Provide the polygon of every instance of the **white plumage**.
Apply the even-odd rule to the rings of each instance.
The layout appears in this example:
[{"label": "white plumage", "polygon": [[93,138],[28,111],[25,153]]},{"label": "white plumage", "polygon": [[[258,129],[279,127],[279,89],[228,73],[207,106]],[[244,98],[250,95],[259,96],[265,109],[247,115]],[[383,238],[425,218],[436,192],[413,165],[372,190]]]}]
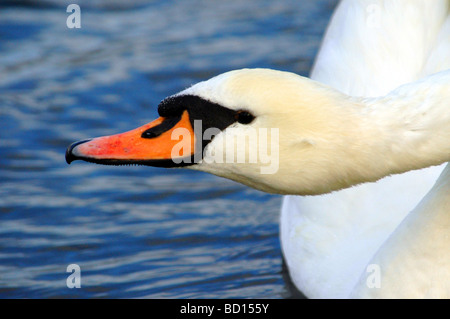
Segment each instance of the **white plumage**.
[{"label": "white plumage", "polygon": [[[261,69],[245,69],[229,72],[193,86],[178,95],[194,95],[220,104],[230,109],[249,109],[257,118],[249,125],[235,124],[232,128],[244,136],[249,126],[255,129],[268,127],[280,129],[279,153],[279,168],[276,173],[264,175],[260,173],[261,162],[252,163],[216,162],[206,159],[190,167],[234,180],[263,191],[284,194],[315,195],[340,190],[323,196],[285,197],[281,218],[281,239],[283,251],[293,281],[308,297],[348,298],[359,281],[365,282],[367,265],[376,265],[381,272],[381,286],[364,291],[362,283],[351,296],[448,297],[450,263],[447,232],[434,230],[432,224],[447,228],[450,209],[446,193],[431,191],[423,204],[408,218],[414,227],[425,240],[433,235],[434,241],[424,240],[424,251],[410,250],[409,236],[399,236],[394,230],[425,194],[435,181],[442,166],[384,179],[377,183],[365,184],[351,188],[347,187],[371,181],[390,175],[439,164],[450,160],[450,115],[448,102],[450,98],[450,69],[398,88],[383,97],[373,98],[349,97],[317,82],[290,73]],[[225,129],[206,147],[209,152],[226,154],[243,145],[225,143],[230,129]],[[421,281],[404,283],[402,275],[407,267],[412,278],[421,277]],[[247,153],[255,153],[260,145],[247,143]],[[442,276],[428,279],[431,269]],[[372,259],[379,249],[382,259]],[[425,257],[428,266],[424,270],[421,261]],[[386,241],[391,234],[401,239]],[[431,288],[425,291],[422,283],[426,281]],[[430,224],[424,214],[434,216]],[[431,214],[427,209],[435,209],[438,215]],[[445,186],[446,178],[444,174],[440,183]],[[414,221],[414,216],[420,219],[420,223]],[[401,262],[408,264],[401,268]]]},{"label": "white plumage", "polygon": [[[403,297],[450,297],[450,257],[448,236],[440,232],[440,236],[433,237],[437,247],[424,247],[423,251],[411,251],[408,237],[399,237],[394,230],[425,195],[435,182],[444,166],[439,166],[385,178],[375,183],[364,184],[338,192],[314,197],[300,197],[286,196],[283,203],[281,219],[281,239],[284,253],[293,279],[298,288],[310,297],[347,298],[359,279],[360,284],[352,296]],[[382,95],[404,83],[410,82],[429,74],[450,68],[450,32],[449,1],[444,0],[392,1],[350,1],[341,2],[333,16],[311,75],[315,79],[350,95],[363,96],[373,96]],[[441,184],[446,184],[447,190],[435,195],[435,189],[431,190],[425,200],[429,205],[420,205],[408,219],[413,219],[436,209],[441,211],[442,227],[449,231],[448,217],[450,213],[448,186],[449,179],[448,175],[441,177]],[[380,266],[382,283],[380,288],[366,289],[365,280],[371,273],[367,271],[367,266],[381,261],[372,259],[375,253],[391,250],[388,245],[402,251],[396,263],[390,264],[385,257]],[[410,230],[411,237],[421,228],[432,234],[436,231],[425,223]],[[428,258],[428,272],[419,267],[419,258]],[[422,232],[418,240],[423,240],[428,236]],[[386,240],[390,235],[398,240]],[[432,288],[441,293],[431,293]],[[422,280],[416,280],[423,273]]]}]

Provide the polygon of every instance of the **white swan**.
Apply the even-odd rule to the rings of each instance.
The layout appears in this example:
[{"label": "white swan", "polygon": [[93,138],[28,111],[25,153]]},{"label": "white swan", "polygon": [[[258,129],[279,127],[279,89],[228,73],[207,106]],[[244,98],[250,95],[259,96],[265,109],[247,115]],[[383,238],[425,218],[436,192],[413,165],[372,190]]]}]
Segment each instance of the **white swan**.
[{"label": "white swan", "polygon": [[[404,85],[379,98],[356,98],[339,92],[326,85],[287,72],[259,69],[250,70],[244,69],[223,74],[208,81],[199,83],[163,101],[158,110],[161,116],[158,120],[126,133],[77,142],[68,147],[66,158],[68,162],[78,159],[104,164],[118,165],[131,163],[169,167],[185,166],[223,176],[264,191],[283,194],[313,195],[322,194],[378,179],[388,175],[440,164],[450,160],[450,115],[447,102],[450,97],[450,70],[431,75],[420,81]],[[357,200],[370,203],[370,199],[353,198],[351,192],[341,195],[347,200],[326,200],[310,211],[303,211],[303,200],[317,197],[287,197],[284,204],[281,225],[283,250],[293,279],[297,286],[310,297],[348,297],[354,289],[353,296],[397,296],[396,291],[391,288],[385,292],[365,290],[363,272],[378,248],[387,236],[384,223],[391,218],[399,223],[401,213],[391,209],[391,214],[369,216],[362,208],[352,214],[352,206]],[[445,223],[447,202],[437,199],[446,199],[445,192],[447,178],[444,174],[437,186],[411,216],[411,224],[418,228],[416,216],[423,216],[421,207],[436,207],[436,219]],[[375,256],[374,263],[383,268],[396,260],[395,247],[405,246],[404,256],[408,255],[408,245],[402,242],[402,235],[385,242],[386,247]],[[276,169],[268,173],[262,170],[269,164],[260,156],[264,154],[279,154]],[[325,41],[314,72],[320,74],[321,61],[333,61],[333,56],[324,56],[328,46]],[[246,143],[235,139],[236,135],[251,138],[256,131],[258,143]],[[241,152],[249,159],[255,154],[254,161],[248,160],[237,164],[234,154]],[[437,58],[427,68],[437,70],[441,47],[432,54]],[[442,280],[431,295],[443,296]],[[386,287],[395,287],[397,283],[382,281],[382,291]],[[436,35],[447,17],[443,14],[439,26],[434,27]],[[334,19],[343,11],[348,3],[343,2]],[[441,9],[448,9],[448,1],[440,1]],[[333,28],[329,28],[327,37],[332,39]],[[391,279],[400,270],[392,268]],[[273,135],[268,134],[267,128],[275,128]],[[406,78],[400,78],[395,83],[408,82]],[[352,252],[361,252],[363,261]],[[334,216],[329,209],[329,203],[333,204]],[[364,246],[372,253],[369,257],[364,250]],[[363,225],[361,233],[353,232]],[[429,7],[421,0],[422,9]],[[371,230],[368,220],[375,223]],[[347,64],[346,73],[352,71]],[[445,268],[441,274],[449,275]],[[408,260],[415,261],[413,254]]]},{"label": "white swan", "polygon": [[[299,289],[310,297],[348,297],[360,277],[372,274],[366,271],[372,257],[407,214],[412,210],[431,187],[441,172],[443,167],[433,167],[420,171],[415,171],[325,195],[312,197],[298,197],[288,196],[284,198],[281,217],[281,238],[283,250],[293,280]],[[330,23],[312,72],[312,78],[332,86],[347,94],[361,96],[372,96],[383,95],[401,84],[415,80],[425,75],[450,68],[450,34],[449,1],[350,1],[341,1]],[[384,283],[380,289],[374,289],[378,294],[388,289]],[[441,283],[450,286],[450,279],[448,275]],[[411,296],[417,296],[421,294],[409,287]]]}]

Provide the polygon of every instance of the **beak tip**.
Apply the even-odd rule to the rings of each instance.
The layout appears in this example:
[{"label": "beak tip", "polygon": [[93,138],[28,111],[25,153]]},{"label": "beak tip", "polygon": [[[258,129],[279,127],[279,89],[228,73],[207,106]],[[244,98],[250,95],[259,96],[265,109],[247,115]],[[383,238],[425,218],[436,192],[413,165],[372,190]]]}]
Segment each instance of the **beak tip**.
[{"label": "beak tip", "polygon": [[92,139],[87,139],[85,140],[84,140],[72,143],[66,150],[65,155],[65,159],[67,163],[69,165],[74,161],[81,158],[73,153],[74,148],[79,145],[90,141]]},{"label": "beak tip", "polygon": [[75,158],[74,157],[69,151],[69,149],[66,150],[65,159],[68,165],[69,164],[70,166],[71,162],[72,162],[77,159]]}]

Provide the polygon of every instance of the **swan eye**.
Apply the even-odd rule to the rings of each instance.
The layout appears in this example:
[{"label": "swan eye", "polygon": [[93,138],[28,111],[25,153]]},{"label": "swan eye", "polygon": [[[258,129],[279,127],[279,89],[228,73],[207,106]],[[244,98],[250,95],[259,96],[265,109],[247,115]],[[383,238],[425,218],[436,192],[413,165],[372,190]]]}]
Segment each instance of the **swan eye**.
[{"label": "swan eye", "polygon": [[242,124],[248,124],[252,122],[255,118],[256,117],[247,111],[238,111],[235,115],[235,117],[236,121]]}]

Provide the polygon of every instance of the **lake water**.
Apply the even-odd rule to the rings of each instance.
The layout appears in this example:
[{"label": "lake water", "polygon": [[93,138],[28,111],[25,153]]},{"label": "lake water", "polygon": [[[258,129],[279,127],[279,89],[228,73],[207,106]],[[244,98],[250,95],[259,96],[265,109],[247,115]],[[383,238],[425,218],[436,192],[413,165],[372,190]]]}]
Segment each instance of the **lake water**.
[{"label": "lake water", "polygon": [[[78,0],[81,10],[81,29],[69,29],[66,24],[68,1],[0,1],[0,298],[291,298],[299,296],[292,287],[283,265],[279,239],[279,211],[282,197],[263,193],[225,179],[198,172],[145,167],[111,167],[78,162],[68,166],[63,156],[69,143],[82,139],[121,132],[143,125],[157,117],[157,105],[163,98],[200,81],[229,70],[247,67],[266,67],[308,75],[329,18],[336,4],[335,0],[248,1],[240,0],[222,1]],[[69,264],[78,264],[81,270],[81,288],[69,289],[66,284]]]}]

